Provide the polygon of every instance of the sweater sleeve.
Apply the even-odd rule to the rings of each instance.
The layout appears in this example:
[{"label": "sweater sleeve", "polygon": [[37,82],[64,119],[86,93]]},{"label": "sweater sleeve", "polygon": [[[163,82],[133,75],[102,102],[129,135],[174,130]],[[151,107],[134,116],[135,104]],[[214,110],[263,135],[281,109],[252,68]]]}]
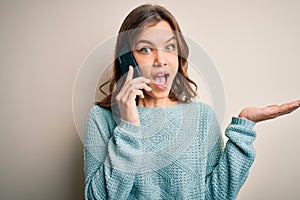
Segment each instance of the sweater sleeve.
[{"label": "sweater sleeve", "polygon": [[[222,151],[222,140],[219,141],[211,150],[208,155],[206,183],[206,199],[221,199],[228,200],[236,198],[248,175],[251,166],[255,158],[255,151],[253,146],[253,142],[256,136],[256,134],[253,128],[255,123],[246,119],[233,117],[231,123],[225,131],[225,134],[228,138],[224,151]],[[213,122],[208,135],[220,135],[219,127],[215,115],[213,115]]]},{"label": "sweater sleeve", "polygon": [[89,200],[112,199],[127,199],[132,187],[135,176],[133,171],[138,166],[139,160],[138,152],[139,152],[139,144],[138,131],[139,127],[122,120],[118,126],[111,125],[113,120],[112,115],[108,114],[102,108],[93,107],[89,115],[86,131],[84,149],[84,160],[85,182],[85,199]]}]

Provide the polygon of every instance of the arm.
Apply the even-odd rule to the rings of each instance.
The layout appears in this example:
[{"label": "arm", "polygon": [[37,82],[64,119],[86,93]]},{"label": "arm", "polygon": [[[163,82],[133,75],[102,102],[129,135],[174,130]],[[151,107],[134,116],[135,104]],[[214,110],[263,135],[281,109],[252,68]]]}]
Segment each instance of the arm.
[{"label": "arm", "polygon": [[[275,118],[292,112],[300,107],[300,100],[296,101],[280,105],[281,106],[274,105],[261,108],[253,107],[248,107],[242,110],[238,118],[233,117],[232,122],[226,130],[225,135],[229,138],[223,153],[222,152],[220,146],[222,141],[215,145],[210,152],[208,156],[206,187],[206,199],[235,199],[240,189],[248,176],[249,170],[255,158],[255,151],[253,147],[253,142],[256,136],[253,126],[259,122]],[[208,135],[215,135],[220,133],[215,115],[213,114],[211,127],[218,127],[216,128],[211,128]]]},{"label": "arm", "polygon": [[[255,157],[255,152],[252,144],[256,136],[254,129],[253,131],[254,122],[245,119],[233,117],[231,123],[226,130],[225,134],[228,138],[224,151],[222,152],[222,141],[221,136],[218,143],[216,143],[209,153],[207,162],[206,191],[206,199],[222,199],[226,200],[235,199],[246,179]],[[213,112],[211,127],[208,136],[212,136],[216,137],[221,134],[216,117]]]},{"label": "arm", "polygon": [[[99,108],[95,107],[90,113],[87,126],[87,132],[85,137],[84,156],[85,180],[85,199],[91,200],[106,199],[126,199],[132,188],[133,182],[135,177],[134,172],[130,173],[129,169],[134,170],[131,166],[138,167],[139,157],[138,159],[139,142],[138,137],[131,137],[138,134],[138,127],[126,122],[122,120],[120,124],[114,128],[110,127],[109,123],[105,119],[113,116],[109,115],[105,116],[105,112]],[[114,132],[110,133],[111,129]]]},{"label": "arm", "polygon": [[139,169],[139,164],[141,160],[140,147],[140,140],[141,132],[139,132],[139,114],[136,105],[136,96],[143,98],[144,96],[142,90],[151,91],[151,88],[146,84],[151,81],[143,77],[140,77],[133,79],[133,69],[130,65],[125,83],[119,86],[115,100],[120,113],[121,122],[118,126],[111,128],[113,125],[108,125],[107,121],[113,122],[113,117],[110,112],[110,116],[104,116],[103,112],[96,113],[98,110],[93,110],[90,114],[88,122],[86,139],[85,142],[85,175],[86,179],[85,184],[85,198],[90,200],[99,199],[127,199],[132,187],[135,176],[135,172]]}]

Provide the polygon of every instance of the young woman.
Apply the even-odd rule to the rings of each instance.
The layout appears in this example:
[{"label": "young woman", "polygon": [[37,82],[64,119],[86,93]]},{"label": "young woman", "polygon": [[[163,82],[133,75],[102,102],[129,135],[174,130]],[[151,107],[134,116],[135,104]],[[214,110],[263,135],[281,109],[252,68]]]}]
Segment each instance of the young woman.
[{"label": "young woman", "polygon": [[85,198],[90,200],[99,199],[224,199],[235,199],[247,176],[255,157],[255,152],[252,144],[257,134],[253,129],[255,123],[292,112],[300,106],[300,100],[279,106],[270,106],[263,108],[248,107],[242,110],[238,117],[233,117],[231,123],[227,128],[225,134],[229,138],[224,149],[223,142],[216,116],[211,107],[205,104],[192,101],[196,94],[197,85],[188,77],[187,70],[188,47],[177,22],[170,12],[160,6],[147,4],[136,8],[125,19],[120,29],[116,47],[117,56],[124,45],[129,45],[138,65],[142,76],[133,77],[134,69],[130,66],[127,74],[123,76],[116,58],[113,77],[106,84],[110,84],[110,93],[93,107],[89,116],[85,141]]}]

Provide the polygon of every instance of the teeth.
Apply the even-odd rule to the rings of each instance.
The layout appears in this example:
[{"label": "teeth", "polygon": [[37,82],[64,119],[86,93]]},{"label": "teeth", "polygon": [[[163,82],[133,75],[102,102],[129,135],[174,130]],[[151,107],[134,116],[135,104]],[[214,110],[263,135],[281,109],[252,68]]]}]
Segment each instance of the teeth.
[{"label": "teeth", "polygon": [[166,76],[169,74],[158,74],[159,77]]}]

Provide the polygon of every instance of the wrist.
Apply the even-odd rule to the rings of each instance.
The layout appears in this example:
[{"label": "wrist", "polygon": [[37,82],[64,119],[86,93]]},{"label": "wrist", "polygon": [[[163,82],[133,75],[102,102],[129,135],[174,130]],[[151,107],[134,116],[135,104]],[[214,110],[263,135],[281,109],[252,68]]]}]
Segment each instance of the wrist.
[{"label": "wrist", "polygon": [[245,119],[251,121],[255,123],[256,123],[258,122],[254,119],[243,113],[240,113],[238,116],[238,118]]},{"label": "wrist", "polygon": [[138,119],[132,119],[124,117],[121,116],[122,120],[127,122],[128,123],[136,126],[140,126],[140,120]]}]

